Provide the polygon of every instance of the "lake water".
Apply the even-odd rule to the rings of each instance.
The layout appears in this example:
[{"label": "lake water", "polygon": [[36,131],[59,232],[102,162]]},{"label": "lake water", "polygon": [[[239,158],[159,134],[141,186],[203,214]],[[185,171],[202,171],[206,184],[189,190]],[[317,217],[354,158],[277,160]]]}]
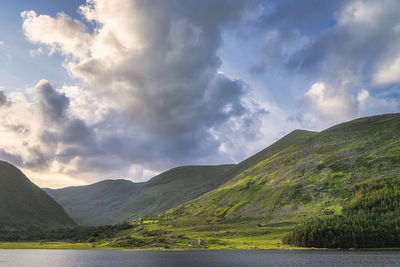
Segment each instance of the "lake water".
[{"label": "lake water", "polygon": [[61,267],[68,266],[90,267],[95,266],[178,266],[380,266],[400,266],[400,252],[393,252],[337,251],[220,251],[131,251],[109,250],[0,250],[0,266],[5,266],[9,267],[16,266],[20,267],[27,266],[38,266],[42,267],[53,266]]}]

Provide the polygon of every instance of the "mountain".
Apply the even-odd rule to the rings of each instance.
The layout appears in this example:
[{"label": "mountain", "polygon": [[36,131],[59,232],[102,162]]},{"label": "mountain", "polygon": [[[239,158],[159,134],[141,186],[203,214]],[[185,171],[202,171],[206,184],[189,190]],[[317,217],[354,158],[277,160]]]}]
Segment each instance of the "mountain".
[{"label": "mountain", "polygon": [[281,150],[312,137],[317,133],[308,131],[296,130],[281,139],[272,145],[238,164],[210,166],[186,166],[174,168],[156,176],[144,183],[135,183],[125,180],[106,180],[91,185],[70,187],[59,189],[43,189],[58,202],[79,225],[99,225],[110,224],[141,217],[162,212],[193,199],[219,186],[241,172]]},{"label": "mountain", "polygon": [[56,228],[73,227],[77,225],[73,221],[67,214],[62,207],[58,204],[42,190],[34,184],[16,167],[4,161],[0,161],[0,230],[25,229],[32,227],[44,229],[52,229]]},{"label": "mountain", "polygon": [[50,196],[63,206],[70,216],[80,225],[100,225],[117,223],[122,221],[158,213],[162,212],[195,198],[215,188],[226,181],[225,173],[231,169],[235,165],[219,165],[215,166],[188,166],[180,167],[169,170],[154,177],[147,182],[143,183],[135,183],[125,180],[108,180],[99,182],[91,185],[70,187],[59,189],[44,189]]},{"label": "mountain", "polygon": [[[173,220],[175,224],[179,222],[190,224],[226,223],[241,221],[264,223],[276,223],[287,222],[296,224],[309,218],[337,214],[341,214],[344,204],[353,199],[358,188],[363,185],[373,183],[382,179],[400,179],[400,113],[361,118],[337,125],[321,132],[313,134],[289,145],[281,145],[288,136],[283,138],[273,145],[277,148],[266,157],[248,162],[246,170],[241,171],[222,185],[198,198],[167,212],[165,217]],[[295,131],[292,135],[297,136]]]},{"label": "mountain", "polygon": [[106,180],[94,184],[83,186],[75,186],[58,189],[53,189],[43,188],[50,196],[63,206],[70,216],[80,225],[98,225],[116,223],[125,219],[126,215],[120,213],[120,208],[130,195],[134,195],[136,191],[142,187],[144,183],[134,183],[130,181],[121,179],[119,180]]},{"label": "mountain", "polygon": [[242,172],[264,160],[273,155],[293,145],[298,144],[318,134],[317,132],[308,131],[304,130],[295,130],[290,133],[286,135],[271,145],[252,156],[244,160],[235,166],[226,173],[224,180],[228,181],[230,179],[234,177]]}]

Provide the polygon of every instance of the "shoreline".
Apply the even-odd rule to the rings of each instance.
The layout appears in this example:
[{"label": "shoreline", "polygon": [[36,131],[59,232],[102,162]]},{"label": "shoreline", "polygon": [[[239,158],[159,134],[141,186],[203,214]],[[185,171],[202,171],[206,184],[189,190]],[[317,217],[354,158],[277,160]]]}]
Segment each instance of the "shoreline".
[{"label": "shoreline", "polygon": [[90,243],[76,243],[54,242],[47,242],[43,243],[35,242],[0,242],[0,250],[18,250],[22,249],[53,250],[105,250],[134,251],[163,251],[167,252],[172,251],[336,251],[340,252],[347,251],[400,251],[400,248],[358,248],[342,249],[320,248],[287,247],[267,248],[248,248],[250,249],[242,248],[244,249],[236,248],[223,248],[219,249],[211,248],[163,248],[159,247],[151,248],[121,248],[108,246],[107,244],[99,245],[94,245]]}]

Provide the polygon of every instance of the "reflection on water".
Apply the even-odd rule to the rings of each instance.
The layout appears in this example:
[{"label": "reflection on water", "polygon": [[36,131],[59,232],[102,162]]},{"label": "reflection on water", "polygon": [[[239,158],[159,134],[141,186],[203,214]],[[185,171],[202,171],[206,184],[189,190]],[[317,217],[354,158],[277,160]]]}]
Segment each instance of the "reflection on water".
[{"label": "reflection on water", "polygon": [[0,250],[0,266],[38,266],[42,267],[51,266],[78,266],[83,267],[90,266],[400,266],[400,252],[378,251],[272,251],[176,251],[130,251],[108,250]]}]

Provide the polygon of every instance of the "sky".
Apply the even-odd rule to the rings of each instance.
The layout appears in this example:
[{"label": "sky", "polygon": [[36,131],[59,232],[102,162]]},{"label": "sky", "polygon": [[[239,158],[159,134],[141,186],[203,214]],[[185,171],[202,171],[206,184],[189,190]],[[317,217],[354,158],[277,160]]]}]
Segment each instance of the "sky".
[{"label": "sky", "polygon": [[16,165],[38,186],[55,188],[92,183],[106,179],[128,179],[138,183],[170,168],[184,165],[237,163],[274,142],[295,129],[319,131],[342,122],[365,116],[400,112],[400,0],[349,0],[345,1],[297,0],[268,1],[246,0],[43,0],[0,1],[0,153],[0,159]]}]

